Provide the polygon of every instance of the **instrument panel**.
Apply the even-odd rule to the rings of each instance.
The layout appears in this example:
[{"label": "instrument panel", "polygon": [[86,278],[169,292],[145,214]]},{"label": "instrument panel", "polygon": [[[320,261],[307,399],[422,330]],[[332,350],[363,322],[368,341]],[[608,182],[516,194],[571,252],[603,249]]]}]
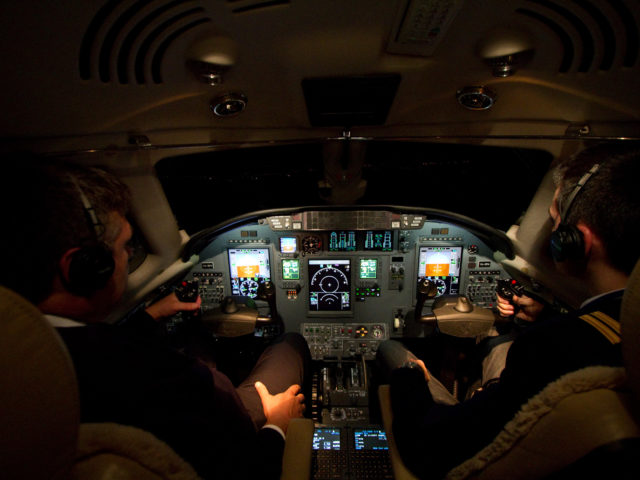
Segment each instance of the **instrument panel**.
[{"label": "instrument panel", "polygon": [[[259,217],[235,227],[209,235],[199,251],[199,261],[188,274],[189,279],[198,279],[203,311],[217,308],[226,296],[255,298],[260,282],[271,281],[276,288],[276,307],[287,331],[299,331],[306,337],[315,359],[362,356],[372,359],[380,341],[390,338],[421,335],[422,330],[413,319],[418,281],[426,277],[437,284],[438,296],[464,294],[477,306],[492,308],[495,304],[495,286],[498,279],[508,277],[498,261],[497,247],[487,245],[485,233],[477,231],[477,224],[471,225],[423,214],[381,209],[331,211],[313,210]],[[260,310],[267,309],[267,303],[256,299],[255,303]]]}]

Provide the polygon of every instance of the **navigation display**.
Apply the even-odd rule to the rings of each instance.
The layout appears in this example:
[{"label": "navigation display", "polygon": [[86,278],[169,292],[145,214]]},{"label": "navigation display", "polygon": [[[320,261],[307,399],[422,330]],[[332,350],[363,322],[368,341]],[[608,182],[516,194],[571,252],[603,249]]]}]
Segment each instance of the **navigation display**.
[{"label": "navigation display", "polygon": [[309,302],[311,311],[349,311],[351,308],[350,296],[351,274],[351,267],[350,260],[346,259],[309,259],[308,264],[309,286]]},{"label": "navigation display", "polygon": [[355,450],[388,450],[388,446],[386,432],[381,429],[374,428],[370,429],[354,429],[354,440]]},{"label": "navigation display", "polygon": [[271,275],[268,248],[240,248],[236,249],[229,249],[228,253],[231,281],[231,287],[232,295],[248,296],[252,298],[256,297],[259,284],[260,283],[271,279]]},{"label": "navigation display", "polygon": [[460,278],[460,271],[462,251],[462,246],[430,246],[426,247],[421,247],[419,251],[418,276],[418,281],[426,278],[435,282],[438,290],[438,296],[446,294],[457,294],[459,290]]}]

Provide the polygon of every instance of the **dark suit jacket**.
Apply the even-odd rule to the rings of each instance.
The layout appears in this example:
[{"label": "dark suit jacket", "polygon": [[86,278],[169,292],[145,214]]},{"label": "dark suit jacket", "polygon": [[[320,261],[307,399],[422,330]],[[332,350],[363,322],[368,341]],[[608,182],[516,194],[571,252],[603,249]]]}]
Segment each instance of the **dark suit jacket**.
[{"label": "dark suit jacket", "polygon": [[574,314],[556,317],[532,326],[523,332],[513,343],[508,354],[505,368],[499,381],[473,396],[470,400],[451,406],[434,404],[423,374],[419,369],[400,368],[392,372],[390,383],[391,402],[394,415],[393,428],[399,451],[407,467],[421,478],[441,478],[451,469],[472,456],[492,441],[502,428],[518,411],[520,407],[552,381],[569,372],[593,365],[622,366],[620,345],[612,342],[591,324],[579,317],[600,310],[615,319],[619,318],[622,294],[618,292],[601,297]]},{"label": "dark suit jacket", "polygon": [[279,478],[284,441],[277,431],[267,428],[256,431],[252,421],[228,378],[220,372],[151,340],[140,325],[151,320],[143,318],[132,323],[136,328],[99,324],[58,329],[72,357],[79,383],[82,422],[114,422],[138,427],[148,431],[167,443],[205,478]]}]

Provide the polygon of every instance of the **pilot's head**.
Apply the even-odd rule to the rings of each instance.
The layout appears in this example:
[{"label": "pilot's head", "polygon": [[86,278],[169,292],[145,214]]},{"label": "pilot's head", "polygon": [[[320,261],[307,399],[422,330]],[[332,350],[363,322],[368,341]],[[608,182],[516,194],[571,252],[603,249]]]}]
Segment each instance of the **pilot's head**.
[{"label": "pilot's head", "polygon": [[573,157],[558,164],[553,174],[557,189],[549,211],[553,224],[553,232],[551,240],[551,251],[554,259],[560,262],[579,263],[588,255],[590,246],[588,234],[595,234],[602,243],[610,264],[617,270],[629,276],[638,258],[636,243],[640,234],[640,159],[640,145],[638,142],[601,144],[585,149]]},{"label": "pilot's head", "polygon": [[126,186],[113,175],[101,169],[81,167],[73,164],[46,163],[40,160],[29,158],[9,167],[4,180],[14,185],[15,199],[8,198],[2,203],[9,219],[8,251],[5,252],[8,268],[3,268],[2,283],[38,305],[51,301],[52,295],[60,300],[62,294],[81,300],[86,304],[106,309],[112,306],[124,293],[128,269],[128,242],[131,236],[131,228],[126,218],[129,209],[130,193]]}]

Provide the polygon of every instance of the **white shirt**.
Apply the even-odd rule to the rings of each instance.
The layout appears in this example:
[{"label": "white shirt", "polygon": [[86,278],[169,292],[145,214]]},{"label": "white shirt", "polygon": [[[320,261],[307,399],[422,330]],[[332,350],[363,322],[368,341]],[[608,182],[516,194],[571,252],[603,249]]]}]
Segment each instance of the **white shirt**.
[{"label": "white shirt", "polygon": [[78,327],[86,326],[87,324],[63,317],[58,316],[49,314],[45,314],[44,316],[48,323],[55,328]]},{"label": "white shirt", "polygon": [[617,290],[612,290],[595,296],[591,297],[586,300],[581,304],[580,308],[583,308],[589,304],[606,295],[608,295],[617,292],[623,291],[626,289],[615,289]]}]

